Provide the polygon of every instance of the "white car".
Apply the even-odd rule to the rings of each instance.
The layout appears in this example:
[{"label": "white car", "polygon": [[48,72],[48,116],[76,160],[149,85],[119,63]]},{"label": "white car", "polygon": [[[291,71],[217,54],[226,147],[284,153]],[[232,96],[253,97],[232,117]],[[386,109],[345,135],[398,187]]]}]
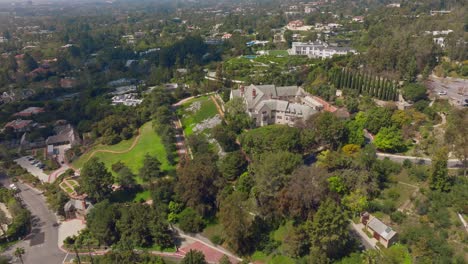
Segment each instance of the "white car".
[{"label": "white car", "polygon": [[15,191],[18,189],[16,185],[15,184],[11,184],[9,185],[10,189],[11,189]]},{"label": "white car", "polygon": [[447,95],[447,92],[445,91],[440,91],[439,90],[438,95]]}]

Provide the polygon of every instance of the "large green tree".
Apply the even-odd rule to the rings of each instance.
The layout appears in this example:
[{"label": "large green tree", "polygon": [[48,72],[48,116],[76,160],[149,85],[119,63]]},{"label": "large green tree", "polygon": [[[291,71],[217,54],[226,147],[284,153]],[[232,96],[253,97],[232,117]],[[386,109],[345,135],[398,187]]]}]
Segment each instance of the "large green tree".
[{"label": "large green tree", "polygon": [[447,165],[448,161],[448,152],[446,148],[439,148],[432,159],[432,165],[431,172],[429,180],[430,180],[430,185],[431,189],[441,191],[449,191],[451,186],[450,182],[450,178],[449,178]]},{"label": "large green tree", "polygon": [[201,216],[207,216],[214,213],[216,206],[216,197],[219,189],[220,179],[221,181],[220,174],[215,163],[210,155],[201,155],[201,153],[178,170],[178,175],[179,179],[176,186],[176,191],[180,199],[188,206],[195,209]]},{"label": "large green tree", "polygon": [[109,246],[115,243],[120,239],[118,231],[116,227],[116,220],[119,214],[119,213],[115,205],[110,204],[109,201],[106,200],[99,203],[95,204],[93,209],[90,212],[87,217],[87,226],[90,231],[100,244]]},{"label": "large green tree", "polygon": [[248,128],[252,126],[252,120],[246,112],[246,107],[245,103],[241,97],[237,97],[232,99],[226,104],[226,108],[225,117],[229,127],[234,131],[238,133],[244,129]]},{"label": "large green tree", "polygon": [[253,219],[253,216],[249,214],[249,209],[245,202],[243,202],[244,198],[242,194],[238,192],[234,192],[222,200],[220,206],[220,210],[218,214],[218,217],[224,229],[226,241],[234,251],[243,254],[248,253],[252,249],[251,232],[251,227]]},{"label": "large green tree", "polygon": [[194,250],[190,250],[185,256],[180,263],[183,264],[208,264],[208,263],[205,258],[204,254],[200,251]]},{"label": "large green tree", "polygon": [[402,89],[401,89],[403,97],[407,100],[414,102],[427,98],[427,93],[426,95],[427,90],[425,86],[421,84],[414,83],[410,83],[402,87]]},{"label": "large green tree", "polygon": [[149,155],[150,154],[146,154],[143,161],[143,165],[139,172],[140,177],[144,180],[146,181],[150,181],[154,180],[158,178],[162,175],[161,168],[161,163],[157,158]]},{"label": "large green tree", "polygon": [[325,255],[329,259],[336,259],[345,255],[348,249],[347,246],[350,240],[348,227],[349,223],[348,216],[345,210],[338,204],[329,198],[321,204],[317,212],[313,217],[313,220],[306,222],[311,244],[311,252],[314,252]]},{"label": "large green tree", "polygon": [[234,151],[236,152],[227,153],[225,157],[220,161],[219,167],[222,174],[224,178],[231,181],[236,179],[246,170],[247,166],[247,162],[243,154],[239,151]]},{"label": "large green tree", "polygon": [[445,141],[449,144],[449,148],[462,163],[464,170],[464,176],[467,177],[468,163],[468,108],[464,108],[464,109],[452,111],[448,117],[448,123],[447,128],[445,134]]},{"label": "large green tree", "polygon": [[345,143],[346,137],[346,130],[345,123],[335,115],[329,112],[323,112],[318,114],[314,115],[308,120],[306,122],[308,128],[314,131],[316,140],[319,144],[328,146],[335,149],[340,145]]},{"label": "large green tree", "polygon": [[107,198],[111,194],[113,181],[112,174],[106,169],[105,165],[96,158],[93,158],[85,163],[81,171],[80,183],[80,187],[83,192],[87,194],[90,199],[97,202],[101,201]]},{"label": "large green tree", "polygon": [[299,154],[295,154],[285,151],[273,153],[265,153],[259,157],[260,158],[252,163],[251,170],[253,172],[255,181],[255,186],[253,191],[256,199],[259,206],[259,210],[263,216],[269,217],[273,217],[277,212],[276,197],[278,192],[285,186],[289,179],[290,174],[299,166],[303,163],[302,158]]},{"label": "large green tree", "polygon": [[310,212],[316,211],[321,201],[325,198],[327,191],[327,180],[328,172],[324,169],[317,167],[301,167],[292,173],[289,181],[279,195],[279,203],[283,213],[288,217],[292,217],[298,219],[305,220]]},{"label": "large green tree", "polygon": [[400,130],[398,128],[394,127],[389,128],[385,127],[383,127],[378,133],[375,137],[374,143],[377,148],[383,151],[394,152],[398,152],[403,151],[406,147],[406,145]]}]

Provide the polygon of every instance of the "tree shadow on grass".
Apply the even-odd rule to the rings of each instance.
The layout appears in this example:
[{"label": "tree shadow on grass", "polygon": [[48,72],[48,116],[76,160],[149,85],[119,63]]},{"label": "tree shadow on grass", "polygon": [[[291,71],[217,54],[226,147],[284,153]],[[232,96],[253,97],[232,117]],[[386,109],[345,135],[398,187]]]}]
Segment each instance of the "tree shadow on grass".
[{"label": "tree shadow on grass", "polygon": [[119,190],[113,192],[109,200],[113,203],[120,203],[131,202],[135,199],[136,195],[145,190],[139,185],[136,186],[132,188],[123,188]]}]

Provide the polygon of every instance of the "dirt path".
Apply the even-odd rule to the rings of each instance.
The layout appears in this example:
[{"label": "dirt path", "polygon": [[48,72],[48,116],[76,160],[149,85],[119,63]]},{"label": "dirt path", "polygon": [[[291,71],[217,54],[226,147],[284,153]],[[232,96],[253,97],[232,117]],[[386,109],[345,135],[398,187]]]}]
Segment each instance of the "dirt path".
[{"label": "dirt path", "polygon": [[414,191],[410,196],[410,198],[403,203],[398,209],[398,211],[403,212],[406,210],[410,210],[409,209],[411,205],[411,198],[416,196],[417,195],[419,191],[419,187],[415,185],[399,181],[397,182],[400,184],[402,184],[416,189]]},{"label": "dirt path", "polygon": [[216,107],[218,112],[223,119],[224,119],[224,113],[218,102],[214,96],[215,95],[211,95],[210,97],[211,99],[214,103]]},{"label": "dirt path", "polygon": [[[120,151],[107,150],[103,150],[99,149],[98,150],[94,150],[87,159],[86,162],[90,160],[92,157],[98,153],[103,153],[120,154],[124,154],[129,152],[135,148],[135,147],[138,143],[141,136],[142,129],[140,128],[139,127],[138,133],[131,145],[128,149]],[[70,168],[71,168],[76,171],[77,169],[72,164],[68,164]],[[87,154],[89,152],[86,152],[82,154],[82,156]]]}]

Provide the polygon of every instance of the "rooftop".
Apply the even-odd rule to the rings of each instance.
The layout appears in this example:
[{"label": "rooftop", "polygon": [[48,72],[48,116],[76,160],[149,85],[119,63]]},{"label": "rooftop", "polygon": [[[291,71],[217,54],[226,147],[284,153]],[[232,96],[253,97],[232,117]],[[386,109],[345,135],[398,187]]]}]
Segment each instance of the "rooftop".
[{"label": "rooftop", "polygon": [[45,112],[44,108],[40,107],[29,107],[19,112],[14,114],[13,116],[19,116],[26,117],[40,113],[41,113]]},{"label": "rooftop", "polygon": [[396,232],[390,227],[386,225],[378,219],[376,217],[372,217],[366,225],[377,233],[383,238],[387,240],[391,239],[392,237],[396,235]]}]

